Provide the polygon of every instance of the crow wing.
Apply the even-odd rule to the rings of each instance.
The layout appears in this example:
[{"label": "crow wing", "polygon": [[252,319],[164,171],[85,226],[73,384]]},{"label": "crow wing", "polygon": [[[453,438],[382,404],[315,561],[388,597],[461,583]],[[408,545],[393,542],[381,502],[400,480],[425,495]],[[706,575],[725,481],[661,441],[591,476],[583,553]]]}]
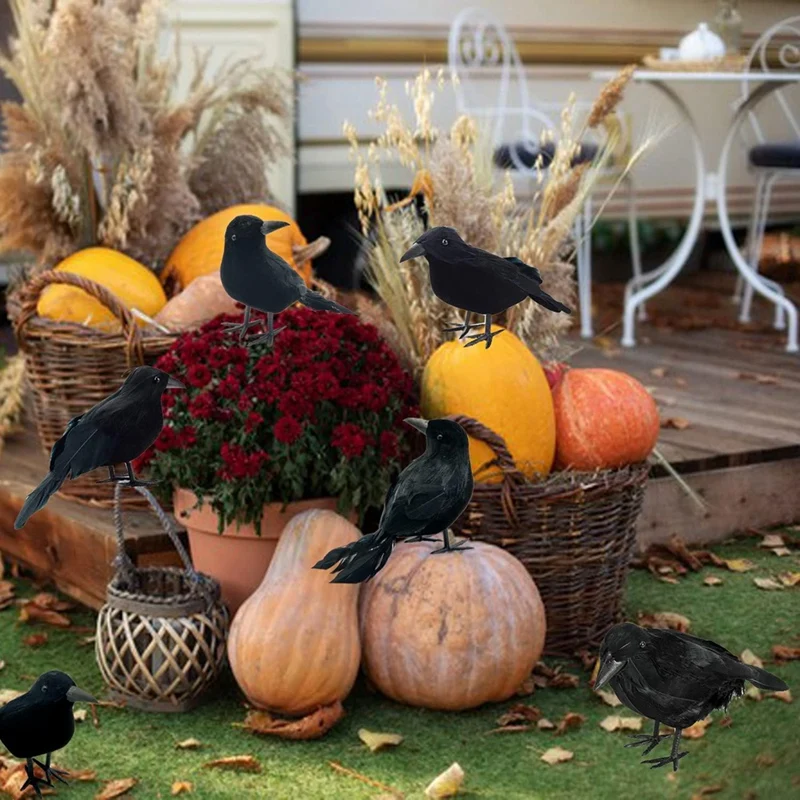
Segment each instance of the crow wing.
[{"label": "crow wing", "polygon": [[446,510],[449,498],[446,490],[442,484],[419,484],[411,480],[402,480],[402,474],[387,502],[381,520],[380,531],[396,538],[403,538],[416,535],[428,525],[431,518],[437,516]]},{"label": "crow wing", "polygon": [[54,444],[51,450],[49,468],[51,472],[55,471],[60,456],[64,451],[65,446],[69,432],[77,426],[84,415],[78,415],[70,420],[62,436]]},{"label": "crow wing", "polygon": [[516,286],[524,292],[539,294],[542,278],[538,270],[526,264],[516,257],[505,258],[471,246],[467,246],[458,252],[459,260],[471,269],[482,271]]}]

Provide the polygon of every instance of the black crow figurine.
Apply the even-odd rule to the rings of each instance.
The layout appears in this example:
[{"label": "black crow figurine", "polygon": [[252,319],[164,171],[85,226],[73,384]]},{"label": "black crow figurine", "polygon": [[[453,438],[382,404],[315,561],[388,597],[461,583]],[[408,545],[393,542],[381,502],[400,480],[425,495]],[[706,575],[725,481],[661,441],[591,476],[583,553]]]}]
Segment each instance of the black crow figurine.
[{"label": "black crow figurine", "polygon": [[678,761],[688,753],[678,752],[683,729],[706,717],[714,709],[725,708],[732,699],[743,694],[745,680],[762,689],[781,691],[789,688],[783,681],[763,669],[743,663],[734,655],[716,643],[668,629],[644,629],[630,622],[613,626],[606,635],[601,647],[599,671],[594,685],[595,691],[610,682],[620,701],[632,710],[654,721],[654,733],[633,736],[637,741],[625,746],[632,747],[646,744],[645,755],[671,734],[659,735],[660,723],[675,728],[670,757],[644,760],[655,768],[671,763],[675,772],[678,768]]},{"label": "black crow figurine", "polygon": [[240,330],[240,341],[244,341],[251,326],[258,323],[249,319],[254,308],[267,314],[268,328],[267,333],[249,340],[254,343],[265,341],[271,346],[275,337],[283,328],[273,329],[273,316],[297,302],[313,310],[355,314],[350,310],[307,288],[301,276],[280,257],[267,247],[265,236],[287,225],[284,221],[270,220],[264,221],[253,215],[238,215],[227,226],[220,275],[223,287],[234,300],[245,305],[243,324],[226,323],[225,328],[232,332]]},{"label": "black crow figurine", "polygon": [[[515,257],[504,258],[468,245],[453,228],[441,226],[427,230],[402,257],[400,261],[423,256],[428,260],[431,284],[434,293],[443,301],[465,311],[464,325],[444,330],[461,332],[460,338],[470,337],[469,347],[485,340],[487,350],[491,345],[492,338],[503,331],[491,333],[492,315],[500,313],[528,298],[554,312],[572,313],[568,307],[553,298],[541,288],[542,278],[537,269],[527,265]],[[473,313],[484,314],[484,334],[469,334],[471,328],[480,326],[469,324]]]},{"label": "black crow figurine", "polygon": [[[67,783],[62,776],[67,774],[50,766],[52,752],[59,750],[67,745],[74,734],[75,724],[72,705],[76,702],[96,703],[95,698],[77,687],[70,676],[60,671],[51,671],[41,675],[27,693],[11,701],[0,709],[0,740],[15,758],[25,758],[27,779],[21,790],[33,785],[37,797],[42,797],[38,780],[34,774],[34,763],[45,772],[44,784],[53,787],[52,778]],[[43,764],[35,757],[46,754],[46,760]]]},{"label": "black crow figurine", "polygon": [[440,419],[428,421],[411,417],[404,421],[426,435],[426,451],[400,473],[388,492],[377,530],[344,547],[333,549],[315,565],[314,569],[329,569],[335,566],[334,583],[360,583],[372,577],[383,568],[396,541],[433,541],[428,537],[441,532],[445,545],[432,553],[439,553],[461,549],[471,549],[461,544],[451,547],[448,530],[466,508],[472,496],[473,480],[469,455],[467,434],[459,424],[450,420]]},{"label": "black crow figurine", "polygon": [[[184,388],[183,384],[162,371],[150,366],[142,366],[133,369],[120,388],[85,413],[70,420],[63,435],[53,446],[50,457],[49,472],[40,485],[29,494],[15,521],[15,529],[21,529],[30,517],[43,507],[68,477],[72,479],[100,467],[108,467],[109,478],[100,482],[121,482],[131,486],[149,484],[135,478],[131,462],[145,451],[155,441],[163,425],[161,397],[165,389]],[[128,476],[115,475],[114,464],[126,463]]]}]

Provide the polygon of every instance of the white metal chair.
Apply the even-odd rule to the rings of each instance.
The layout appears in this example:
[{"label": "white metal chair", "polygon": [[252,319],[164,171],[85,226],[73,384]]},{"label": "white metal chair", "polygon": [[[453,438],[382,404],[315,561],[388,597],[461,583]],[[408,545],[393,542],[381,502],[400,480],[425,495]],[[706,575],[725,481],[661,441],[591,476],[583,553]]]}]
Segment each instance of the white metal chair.
[{"label": "white metal chair", "polygon": [[[800,179],[800,124],[783,90],[777,89],[773,94],[790,128],[790,138],[783,141],[768,141],[755,112],[749,111],[747,116],[755,143],[748,149],[748,165],[756,180],[755,202],[748,231],[746,259],[754,271],[758,271],[773,187],[780,179]],[[746,73],[742,81],[742,95],[737,105],[745,100],[752,92],[751,84],[759,82],[765,74],[773,72],[767,57],[778,38],[777,55],[781,70],[800,70],[800,16],[794,16],[775,24],[760,36],[748,53]],[[754,289],[739,276],[734,300],[740,303],[740,322],[750,322]],[[785,329],[784,308],[776,305],[774,323],[776,329]],[[783,297],[784,290],[777,282],[761,277],[762,281]],[[786,41],[784,37],[796,37],[794,42]]]},{"label": "white metal chair", "polygon": [[[536,158],[543,150],[541,138],[543,131],[557,132],[559,128],[546,110],[551,104],[533,103],[529,94],[526,74],[517,50],[503,25],[481,8],[467,8],[457,15],[450,28],[448,44],[449,68],[458,79],[454,87],[458,112],[490,122],[492,143],[503,166],[533,178],[537,175]],[[591,249],[592,199],[589,195],[575,224],[576,260],[582,338],[593,337],[591,295]],[[631,256],[634,275],[641,277],[641,263],[634,186],[628,174],[624,176],[628,197],[628,216]],[[493,102],[485,102],[485,79],[494,77],[500,80]],[[591,162],[599,148],[588,141],[582,144],[578,159]],[[639,313],[642,320],[646,314],[643,306]],[[609,173],[620,173],[612,168]]]}]

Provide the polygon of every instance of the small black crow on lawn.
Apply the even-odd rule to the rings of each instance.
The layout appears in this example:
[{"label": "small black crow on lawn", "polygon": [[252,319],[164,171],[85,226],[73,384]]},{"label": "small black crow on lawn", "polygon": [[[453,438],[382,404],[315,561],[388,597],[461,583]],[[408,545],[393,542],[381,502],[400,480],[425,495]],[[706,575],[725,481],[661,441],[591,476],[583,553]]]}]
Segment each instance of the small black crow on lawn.
[{"label": "small black crow on lawn", "polygon": [[[44,784],[53,787],[52,778],[67,783],[62,776],[68,774],[50,766],[52,752],[65,747],[72,738],[75,728],[73,706],[75,702],[96,703],[95,698],[77,687],[70,676],[60,671],[49,671],[39,677],[29,691],[0,708],[0,740],[13,756],[26,759],[27,782],[20,788],[23,792],[28,786],[32,786],[38,798],[42,797],[38,780],[34,774],[34,763],[45,772]],[[46,760],[43,764],[35,757],[46,754]]]},{"label": "small black crow on lawn", "polygon": [[[492,315],[500,313],[529,297],[537,303],[554,312],[572,313],[568,307],[553,298],[541,288],[542,280],[539,271],[515,257],[504,258],[469,245],[463,241],[454,228],[439,226],[426,231],[402,257],[401,262],[424,255],[428,261],[432,288],[437,297],[449,304],[466,312],[463,325],[445,331],[461,331],[460,338],[467,337],[473,339],[466,346],[472,346],[483,340],[490,347],[492,338],[502,332],[491,333]],[[470,324],[472,312],[485,315],[484,333],[467,336],[471,328],[480,326]]]},{"label": "small black crow on lawn", "polygon": [[283,328],[273,329],[273,316],[297,302],[313,310],[355,314],[350,310],[307,288],[301,276],[280,257],[267,247],[265,235],[286,226],[288,222],[272,220],[263,221],[254,215],[239,215],[230,222],[225,232],[225,242],[220,274],[222,284],[228,294],[236,301],[245,305],[243,324],[226,323],[225,327],[230,331],[240,330],[240,341],[244,341],[251,326],[258,323],[249,319],[253,308],[267,314],[268,332],[249,341],[254,343],[265,341],[271,346],[275,337]]},{"label": "small black crow on lawn", "polygon": [[629,622],[613,626],[606,635],[601,647],[599,671],[594,685],[595,691],[610,682],[620,701],[632,710],[654,721],[653,735],[642,734],[633,736],[637,741],[625,747],[647,745],[645,755],[671,734],[659,735],[660,723],[675,728],[671,756],[644,760],[655,768],[671,763],[675,772],[678,768],[678,762],[687,752],[678,752],[683,729],[706,717],[712,710],[726,707],[733,697],[743,694],[745,680],[762,689],[781,691],[789,688],[783,681],[763,669],[743,663],[734,655],[716,643],[668,629],[645,629]]},{"label": "small black crow on lawn", "polygon": [[347,583],[360,583],[374,576],[385,565],[396,541],[430,541],[429,536],[442,532],[445,546],[432,552],[439,553],[460,549],[471,549],[461,544],[451,547],[448,530],[467,506],[472,496],[473,480],[466,433],[458,423],[444,419],[430,420],[410,418],[404,421],[426,435],[426,451],[403,470],[389,489],[377,530],[344,547],[333,549],[315,565],[314,569],[333,569],[337,575],[332,582]]},{"label": "small black crow on lawn", "polygon": [[[133,369],[120,388],[85,413],[70,420],[63,435],[52,447],[48,473],[40,485],[29,494],[15,521],[15,529],[23,528],[29,517],[42,508],[68,477],[72,479],[99,467],[108,467],[109,479],[99,482],[120,482],[132,486],[149,484],[135,478],[131,462],[144,452],[157,438],[163,425],[161,397],[166,388],[184,388],[183,384],[162,371],[150,366],[143,366]],[[126,463],[128,477],[115,475],[114,464]]]}]

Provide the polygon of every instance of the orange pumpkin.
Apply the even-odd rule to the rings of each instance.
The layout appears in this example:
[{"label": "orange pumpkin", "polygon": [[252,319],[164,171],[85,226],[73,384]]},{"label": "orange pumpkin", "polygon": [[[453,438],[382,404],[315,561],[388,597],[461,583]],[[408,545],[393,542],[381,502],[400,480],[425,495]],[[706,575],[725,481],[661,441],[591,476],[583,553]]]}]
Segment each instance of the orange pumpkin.
[{"label": "orange pumpkin", "polygon": [[598,369],[567,369],[558,381],[553,392],[556,418],[557,466],[584,470],[613,468],[646,460],[655,446],[659,435],[660,421],[658,409],[651,395],[639,381],[621,371]]},{"label": "orange pumpkin", "polygon": [[288,715],[302,715],[345,698],[351,690],[357,674],[361,655],[357,614],[358,585],[331,584],[329,572],[312,569],[313,565],[333,548],[343,546],[359,538],[359,530],[333,511],[315,510],[298,514],[285,527],[261,585],[240,607],[232,623],[228,643],[228,656],[236,681],[253,706]]},{"label": "orange pumpkin", "polygon": [[274,207],[260,204],[241,204],[220,211],[201,221],[185,234],[173,250],[161,275],[162,283],[171,277],[176,277],[182,288],[186,288],[194,279],[220,269],[224,245],[224,234],[229,223],[237,216],[247,214],[256,216],[264,220],[281,220],[290,224],[270,234],[267,241],[270,249],[281,257],[301,275],[308,284],[312,276],[310,259],[296,265],[294,258],[294,248],[306,247],[307,242],[296,222],[286,213]]},{"label": "orange pumpkin", "polygon": [[469,543],[473,549],[430,555],[439,544],[426,543],[400,544],[377,576],[363,586],[360,607],[360,619],[364,670],[376,687],[389,697],[403,703],[432,709],[462,710],[510,698],[528,676],[543,651],[546,630],[545,611],[538,591],[525,566],[503,549],[478,541]]}]

